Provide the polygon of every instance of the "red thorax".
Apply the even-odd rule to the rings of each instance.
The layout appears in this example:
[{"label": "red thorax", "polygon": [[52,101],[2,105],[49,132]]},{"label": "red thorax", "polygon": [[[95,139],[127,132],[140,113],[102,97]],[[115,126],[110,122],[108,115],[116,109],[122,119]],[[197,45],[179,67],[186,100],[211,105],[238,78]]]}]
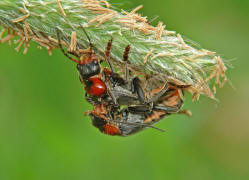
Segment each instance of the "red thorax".
[{"label": "red thorax", "polygon": [[85,85],[86,92],[91,95],[94,96],[104,96],[102,95],[106,94],[106,89],[107,89],[105,84],[100,78],[96,77],[90,77],[88,80],[92,82],[92,84],[90,88],[87,88]]}]

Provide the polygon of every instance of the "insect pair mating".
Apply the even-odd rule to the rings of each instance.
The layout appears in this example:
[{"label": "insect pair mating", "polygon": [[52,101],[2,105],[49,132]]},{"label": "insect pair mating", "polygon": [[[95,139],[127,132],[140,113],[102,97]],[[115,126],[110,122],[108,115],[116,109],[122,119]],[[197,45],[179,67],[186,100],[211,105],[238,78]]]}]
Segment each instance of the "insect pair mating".
[{"label": "insect pair mating", "polygon": [[[93,50],[93,45],[90,38],[83,27],[81,27],[87,38],[89,43],[89,49],[80,53],[65,51],[62,46],[59,29],[57,32],[58,43],[61,50],[65,56],[76,63],[77,63],[77,68],[80,80],[83,85],[86,92],[85,97],[87,101],[93,105],[94,109],[86,113],[91,117],[92,123],[97,128],[103,133],[110,135],[128,136],[148,127],[160,130],[152,125],[159,121],[164,117],[170,114],[179,112],[183,104],[183,88],[188,88],[185,86],[178,86],[173,84],[167,83],[162,87],[152,87],[144,85],[137,76],[132,77],[128,65],[128,60],[130,48],[130,45],[127,45],[123,54],[123,59],[125,66],[124,75],[116,73],[110,60],[110,55],[113,39],[110,39],[107,44],[105,52],[105,60],[108,64],[110,68],[104,68],[100,65],[100,61]],[[72,58],[69,54],[74,55],[77,59]],[[145,93],[144,88],[149,91]]]}]

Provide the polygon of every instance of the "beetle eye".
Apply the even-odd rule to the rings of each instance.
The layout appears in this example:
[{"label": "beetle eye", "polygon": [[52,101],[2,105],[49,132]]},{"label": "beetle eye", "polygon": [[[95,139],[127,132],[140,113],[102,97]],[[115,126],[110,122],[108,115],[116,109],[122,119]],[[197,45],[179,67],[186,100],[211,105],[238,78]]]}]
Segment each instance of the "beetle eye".
[{"label": "beetle eye", "polygon": [[96,59],[94,60],[93,61],[94,64],[98,64],[98,62]]}]

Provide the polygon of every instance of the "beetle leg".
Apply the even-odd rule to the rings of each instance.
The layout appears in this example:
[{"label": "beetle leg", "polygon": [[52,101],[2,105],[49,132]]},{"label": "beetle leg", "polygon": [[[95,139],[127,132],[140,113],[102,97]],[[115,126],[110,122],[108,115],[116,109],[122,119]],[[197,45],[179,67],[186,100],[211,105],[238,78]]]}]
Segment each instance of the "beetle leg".
[{"label": "beetle leg", "polygon": [[168,82],[168,84],[174,87],[181,89],[183,89],[191,87],[191,85],[178,85],[174,83],[170,82]]},{"label": "beetle leg", "polygon": [[85,98],[88,103],[92,104],[96,104],[97,100],[98,99],[93,99],[91,96],[90,98],[86,92],[85,94]]},{"label": "beetle leg", "polygon": [[154,106],[153,109],[157,110],[161,110],[166,112],[167,113],[178,113],[180,109],[179,108],[178,106],[172,106],[174,107],[170,106]]},{"label": "beetle leg", "polygon": [[107,88],[107,92],[108,94],[111,98],[114,104],[114,105],[118,105],[117,100],[116,98],[112,92],[109,88]]},{"label": "beetle leg", "polygon": [[166,83],[162,90],[156,95],[148,100],[147,103],[155,102],[159,100],[157,99],[160,99],[168,89],[168,84]]},{"label": "beetle leg", "polygon": [[164,106],[157,105],[159,106],[153,106],[153,109],[157,110],[161,110],[166,112],[169,113],[179,113],[181,108],[183,104],[183,101],[181,100],[177,103],[178,104],[174,106],[170,106],[162,105]]},{"label": "beetle leg", "polygon": [[145,95],[143,90],[140,84],[140,79],[139,81],[138,77],[136,77],[132,79],[131,86],[131,90],[133,93],[137,93],[139,101],[143,103],[145,102]]},{"label": "beetle leg", "polygon": [[117,104],[117,100],[113,94],[111,90],[111,86],[113,86],[113,84],[109,78],[106,74],[106,73],[104,70],[102,73],[102,76],[106,85],[107,89],[107,94],[109,94],[112,99],[112,101],[113,101],[116,106]]},{"label": "beetle leg", "polygon": [[177,113],[180,114],[184,114],[189,117],[193,116],[192,115],[192,112],[189,110],[183,109],[185,110],[181,110]]},{"label": "beetle leg", "polygon": [[123,60],[125,63],[125,75],[126,81],[127,83],[129,79],[129,75],[128,62],[128,57],[130,49],[130,45],[127,45],[125,48],[125,50],[123,56]]},{"label": "beetle leg", "polygon": [[77,52],[68,51],[69,54],[73,55],[78,58],[79,58],[81,57],[77,54],[75,53]]},{"label": "beetle leg", "polygon": [[113,83],[112,77],[108,76],[106,73],[105,68],[102,72],[102,76],[104,81],[108,88],[109,90],[110,88],[110,84],[113,88],[115,84],[114,81]]},{"label": "beetle leg", "polygon": [[75,62],[79,64],[80,62],[80,60],[73,59],[72,56],[71,58],[67,52],[66,53],[62,46],[60,37],[60,33],[58,29],[56,29],[57,38],[58,40],[58,44],[62,52],[66,57]]},{"label": "beetle leg", "polygon": [[129,105],[128,110],[130,113],[139,114],[150,113],[152,110],[149,106],[143,105],[137,105],[133,106],[130,106]]},{"label": "beetle leg", "polygon": [[106,74],[104,70],[102,73],[102,77],[104,78],[104,81],[106,85],[107,89],[107,93],[111,98],[114,104],[114,105],[118,105],[117,100],[113,93],[112,93],[111,89],[113,86],[114,85]]}]

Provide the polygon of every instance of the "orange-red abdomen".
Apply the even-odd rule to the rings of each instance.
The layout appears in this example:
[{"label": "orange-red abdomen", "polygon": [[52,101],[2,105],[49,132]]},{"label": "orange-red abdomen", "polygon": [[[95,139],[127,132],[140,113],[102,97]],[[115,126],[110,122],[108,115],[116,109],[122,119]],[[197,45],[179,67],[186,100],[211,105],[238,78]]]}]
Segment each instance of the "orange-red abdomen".
[{"label": "orange-red abdomen", "polygon": [[121,132],[118,128],[114,126],[109,124],[105,124],[104,127],[104,132],[103,133],[110,135],[120,135],[121,133]]}]

